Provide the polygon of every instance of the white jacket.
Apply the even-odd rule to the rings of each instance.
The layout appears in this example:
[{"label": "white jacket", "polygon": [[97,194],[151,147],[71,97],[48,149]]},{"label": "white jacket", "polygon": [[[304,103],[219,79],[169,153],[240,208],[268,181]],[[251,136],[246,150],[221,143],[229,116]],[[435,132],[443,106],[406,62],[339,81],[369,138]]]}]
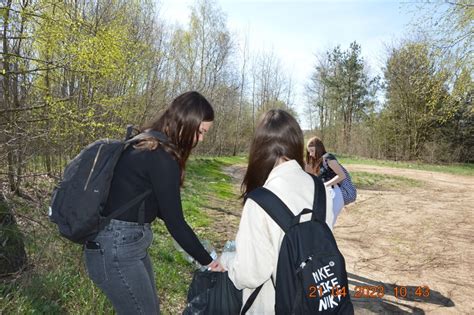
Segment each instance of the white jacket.
[{"label": "white jacket", "polygon": [[[274,314],[275,292],[271,279],[272,274],[274,279],[276,278],[278,255],[284,233],[280,228],[262,208],[252,200],[248,199],[244,206],[238,231],[236,237],[236,252],[224,253],[221,257],[221,262],[228,271],[229,277],[238,289],[243,289],[243,305],[255,288],[265,283],[247,314]],[[314,193],[314,180],[300,166],[295,160],[290,160],[279,165],[272,170],[263,186],[276,194],[288,207],[296,215],[305,208],[312,209]],[[332,230],[332,226],[328,222],[333,222],[332,213],[332,199],[327,196],[326,213],[326,221]],[[307,214],[304,219],[308,220],[311,214]]]}]

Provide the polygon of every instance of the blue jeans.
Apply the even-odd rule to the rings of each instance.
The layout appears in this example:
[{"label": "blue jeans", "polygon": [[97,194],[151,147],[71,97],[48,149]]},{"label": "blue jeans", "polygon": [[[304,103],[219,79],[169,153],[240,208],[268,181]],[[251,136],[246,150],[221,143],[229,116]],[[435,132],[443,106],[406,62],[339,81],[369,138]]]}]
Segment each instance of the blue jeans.
[{"label": "blue jeans", "polygon": [[153,269],[147,251],[152,241],[153,236],[149,223],[141,224],[133,222],[127,222],[113,219],[108,226],[100,232],[95,239],[99,248],[92,248],[95,246],[87,246],[84,250],[84,259],[89,277],[105,294],[112,303],[114,308],[118,314],[159,314],[159,300],[156,289]]}]

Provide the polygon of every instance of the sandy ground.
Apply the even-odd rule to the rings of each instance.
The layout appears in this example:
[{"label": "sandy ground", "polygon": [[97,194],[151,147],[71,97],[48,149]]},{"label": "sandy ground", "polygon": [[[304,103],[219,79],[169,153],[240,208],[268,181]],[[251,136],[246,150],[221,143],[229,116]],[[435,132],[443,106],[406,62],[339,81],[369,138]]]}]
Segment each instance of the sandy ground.
[{"label": "sandy ground", "polygon": [[[473,269],[471,263],[474,259],[474,178],[426,171],[358,165],[348,165],[349,171],[361,171],[402,176],[423,181],[422,187],[388,191],[360,190],[356,204],[346,207],[339,218],[335,230],[336,239],[341,250],[344,254],[351,284],[361,286],[385,286],[385,296],[381,298],[353,298],[358,314],[384,313],[407,314],[474,314],[474,302],[471,295],[474,288]],[[415,291],[420,286],[427,286],[431,290],[428,297],[416,296]],[[407,287],[407,298],[395,297],[394,293],[402,291],[401,286]],[[422,294],[427,290],[423,287]]]},{"label": "sandy ground", "polygon": [[[379,190],[358,190],[358,198],[355,203],[345,208],[338,219],[334,232],[339,247],[345,258],[349,279],[352,299],[356,309],[356,314],[474,314],[473,288],[474,272],[471,263],[474,259],[474,178],[470,177],[433,172],[362,165],[347,165],[348,171],[360,171],[401,176],[416,179],[424,182],[421,187],[385,191]],[[219,207],[209,209],[217,216],[216,225],[223,237],[223,242],[227,239],[233,239],[238,226],[241,208],[239,201],[229,201],[229,204],[220,204]],[[356,290],[366,287],[379,287],[384,286],[384,296],[372,298],[356,297]],[[237,190],[245,169],[242,165],[224,169],[229,174],[234,177]],[[421,296],[415,295],[419,286]]]}]

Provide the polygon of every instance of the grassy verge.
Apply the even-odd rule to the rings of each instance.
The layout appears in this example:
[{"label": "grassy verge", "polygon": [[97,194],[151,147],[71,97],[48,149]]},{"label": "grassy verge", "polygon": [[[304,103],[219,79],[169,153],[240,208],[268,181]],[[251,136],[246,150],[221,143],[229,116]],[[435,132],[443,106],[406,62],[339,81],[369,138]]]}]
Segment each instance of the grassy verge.
[{"label": "grassy verge", "polygon": [[422,186],[422,182],[420,181],[401,176],[386,175],[382,174],[377,174],[365,172],[351,172],[351,177],[353,182],[356,187],[360,189],[379,190],[386,190],[406,188],[414,187],[418,187]]},{"label": "grassy verge", "polygon": [[[87,276],[82,261],[82,253],[79,246],[68,242],[59,237],[55,226],[48,222],[46,203],[31,203],[18,198],[11,198],[8,204],[14,209],[20,228],[24,235],[29,262],[27,269],[21,273],[0,281],[0,314],[112,314],[113,310],[109,302],[98,288],[94,286]],[[222,243],[221,236],[215,232],[213,218],[202,211],[212,203],[234,199],[238,196],[233,188],[231,178],[222,172],[223,167],[234,164],[246,164],[246,157],[224,157],[222,158],[193,158],[188,164],[185,186],[182,192],[183,206],[187,221],[202,239],[208,239],[214,244]],[[153,225],[155,236],[150,252],[153,263],[163,314],[177,314],[181,312],[185,304],[187,289],[191,280],[193,268],[174,247],[172,239],[161,221],[157,219]],[[386,189],[419,186],[420,182],[398,176],[390,176],[353,171],[352,175],[356,186],[362,189]],[[350,157],[341,157],[341,163],[359,163],[373,165],[427,169],[438,166],[380,161]],[[47,202],[52,185],[45,180],[29,187],[32,196],[42,196]],[[444,166],[436,170],[470,175],[474,173],[471,166]]]},{"label": "grassy verge", "polygon": [[470,163],[466,163],[462,164],[461,163],[445,165],[431,164],[419,162],[405,162],[382,160],[371,159],[353,156],[345,155],[337,155],[339,160],[344,164],[359,164],[380,166],[384,166],[397,168],[401,168],[423,170],[437,172],[451,173],[452,174],[461,175],[474,176],[474,164]]},{"label": "grassy verge", "polygon": [[[8,203],[14,209],[20,228],[24,235],[29,262],[27,270],[21,273],[0,281],[0,314],[112,314],[113,310],[110,303],[98,288],[94,286],[87,276],[82,261],[82,252],[80,246],[66,241],[59,237],[55,226],[48,221],[46,204],[33,204],[17,198],[12,198]],[[213,196],[222,200],[233,198],[237,196],[233,190],[230,178],[221,172],[221,168],[227,165],[241,163],[246,160],[238,156],[235,158],[194,158],[188,164],[185,186],[182,192],[183,206],[187,222],[191,225],[201,239],[208,239],[213,243],[217,243],[219,235],[214,234],[212,227],[214,221],[201,210],[209,202],[207,196]],[[149,252],[153,262],[158,290],[163,314],[177,314],[181,312],[185,304],[187,289],[191,280],[193,268],[174,247],[172,239],[161,220],[156,220],[153,225],[154,233],[154,242]],[[40,192],[45,195],[51,193],[47,188]]]}]

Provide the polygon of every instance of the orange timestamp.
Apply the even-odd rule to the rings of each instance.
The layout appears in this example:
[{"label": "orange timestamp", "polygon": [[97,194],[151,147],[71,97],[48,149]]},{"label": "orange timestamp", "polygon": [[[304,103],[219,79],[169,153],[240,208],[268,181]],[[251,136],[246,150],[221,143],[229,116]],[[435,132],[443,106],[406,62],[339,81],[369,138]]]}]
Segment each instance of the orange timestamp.
[{"label": "orange timestamp", "polygon": [[[418,286],[413,288],[414,293],[413,291],[414,296],[422,298],[428,298],[430,295],[430,288],[427,286]],[[393,289],[394,296],[397,298],[405,298],[409,295],[411,290],[409,288],[408,290],[406,286],[395,286]]]},{"label": "orange timestamp", "polygon": [[[428,298],[430,295],[430,288],[427,286],[420,286],[407,288],[406,286],[393,286],[393,292],[387,292],[384,286],[355,286],[353,298],[383,298],[385,295],[390,293],[397,298],[406,298],[412,294],[417,297],[424,298]],[[309,287],[309,292],[308,297],[311,298],[324,297],[329,291],[331,296],[339,296],[345,297],[348,293],[345,287],[333,287],[329,290],[320,286],[315,286],[313,285]]]},{"label": "orange timestamp", "polygon": [[391,289],[394,291],[390,292],[386,291],[385,286],[354,286],[354,298],[382,298],[386,294],[391,294],[397,298],[406,298],[413,295],[420,298],[428,298],[430,295],[430,288],[427,286],[421,286],[411,287],[407,288],[406,286],[395,286]]},{"label": "orange timestamp", "polygon": [[349,293],[346,289],[345,287],[333,287],[329,289],[327,287],[323,289],[323,286],[319,286],[311,285],[309,288],[308,298],[316,298],[320,297],[327,296],[330,291],[330,295],[334,297],[335,296],[344,297]]}]

